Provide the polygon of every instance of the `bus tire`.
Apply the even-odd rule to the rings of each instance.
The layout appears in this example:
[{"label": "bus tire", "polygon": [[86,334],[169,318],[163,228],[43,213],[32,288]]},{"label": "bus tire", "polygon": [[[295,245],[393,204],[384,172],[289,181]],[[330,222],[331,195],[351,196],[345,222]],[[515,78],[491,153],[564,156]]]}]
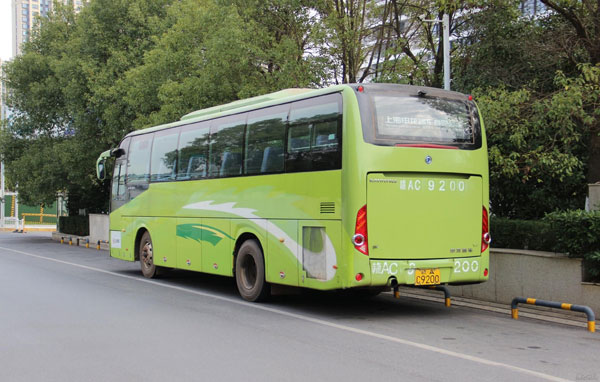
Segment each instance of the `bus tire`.
[{"label": "bus tire", "polygon": [[236,257],[235,270],[236,284],[241,297],[246,300],[252,302],[265,301],[270,295],[270,284],[266,283],[265,274],[264,257],[259,245],[255,240],[246,240],[239,249]]},{"label": "bus tire", "polygon": [[149,278],[155,278],[158,274],[157,268],[154,264],[153,251],[152,241],[150,235],[148,231],[145,231],[140,240],[139,247],[139,258],[141,266],[141,270],[144,277]]}]

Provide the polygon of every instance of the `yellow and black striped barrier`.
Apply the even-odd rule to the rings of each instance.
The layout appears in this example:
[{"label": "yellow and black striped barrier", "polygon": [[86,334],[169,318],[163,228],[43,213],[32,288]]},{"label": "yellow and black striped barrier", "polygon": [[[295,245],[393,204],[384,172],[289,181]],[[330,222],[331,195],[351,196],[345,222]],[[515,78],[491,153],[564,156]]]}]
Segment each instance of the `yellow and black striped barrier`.
[{"label": "yellow and black striped barrier", "polygon": [[589,332],[595,332],[595,315],[591,308],[587,306],[556,302],[552,301],[548,301],[531,298],[516,297],[512,300],[511,305],[511,314],[513,319],[518,319],[518,310],[517,305],[520,303],[524,303],[532,305],[542,306],[547,307],[574,311],[586,313],[588,321],[587,326]]},{"label": "yellow and black striped barrier", "polygon": [[450,292],[446,286],[440,285],[436,285],[438,286],[430,286],[429,289],[443,291],[444,293],[445,301],[445,305],[446,307],[450,307],[451,305],[451,296]]}]

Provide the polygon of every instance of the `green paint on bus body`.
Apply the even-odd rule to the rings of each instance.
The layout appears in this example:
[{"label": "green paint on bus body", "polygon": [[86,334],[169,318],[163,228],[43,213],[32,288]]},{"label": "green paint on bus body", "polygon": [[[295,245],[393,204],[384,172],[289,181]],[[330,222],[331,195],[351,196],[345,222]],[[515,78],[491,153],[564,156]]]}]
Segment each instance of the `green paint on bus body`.
[{"label": "green paint on bus body", "polygon": [[[400,284],[415,284],[415,269],[439,268],[442,283],[462,284],[486,281],[483,270],[489,269],[489,248],[481,253],[481,210],[489,205],[489,186],[486,143],[483,122],[477,119],[480,130],[480,145],[474,149],[452,149],[421,147],[398,147],[370,143],[361,125],[370,120],[359,106],[360,94],[351,86],[338,86],[279,98],[275,96],[253,105],[221,111],[192,114],[184,121],[133,133],[129,136],[155,132],[224,115],[244,112],[333,93],[342,94],[343,119],[340,140],[342,147],[341,169],[313,171],[150,183],[149,188],[110,213],[110,230],[119,240],[120,245],[111,247],[111,256],[130,261],[135,259],[135,241],[142,229],[150,232],[156,258],[169,258],[165,266],[232,276],[235,242],[243,235],[254,235],[264,251],[266,280],[270,282],[319,289],[331,289],[366,286],[383,286],[394,276]],[[352,244],[358,210],[365,205],[367,210],[369,256],[362,254]],[[357,273],[364,275],[360,282],[355,277]],[[390,118],[392,124],[403,120]],[[462,97],[451,92],[453,98]]]},{"label": "green paint on bus body", "polygon": [[222,240],[226,238],[232,240],[234,238],[222,231],[218,229],[213,227],[196,224],[181,224],[176,226],[176,236],[184,238],[194,240],[198,242],[205,241],[211,243],[214,247]]}]

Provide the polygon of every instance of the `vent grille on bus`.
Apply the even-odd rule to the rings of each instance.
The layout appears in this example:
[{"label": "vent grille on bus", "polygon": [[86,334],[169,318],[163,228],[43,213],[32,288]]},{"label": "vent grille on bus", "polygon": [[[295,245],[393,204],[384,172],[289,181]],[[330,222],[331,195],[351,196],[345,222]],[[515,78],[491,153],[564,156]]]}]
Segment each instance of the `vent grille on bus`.
[{"label": "vent grille on bus", "polygon": [[323,214],[334,214],[335,212],[335,203],[333,202],[321,202],[320,205],[320,213]]}]

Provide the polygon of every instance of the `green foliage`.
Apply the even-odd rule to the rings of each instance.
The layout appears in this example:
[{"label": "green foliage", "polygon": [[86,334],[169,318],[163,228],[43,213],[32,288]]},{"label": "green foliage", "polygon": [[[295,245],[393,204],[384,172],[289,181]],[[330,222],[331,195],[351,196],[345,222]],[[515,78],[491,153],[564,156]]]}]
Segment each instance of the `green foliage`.
[{"label": "green foliage", "polygon": [[594,106],[600,102],[600,85],[598,78],[600,67],[582,66],[580,77],[567,79],[561,72],[556,75],[555,82],[561,89],[551,94],[541,94],[525,89],[510,91],[502,87],[475,91],[486,124],[489,148],[491,209],[498,216],[528,219],[541,217],[548,211],[573,209],[583,206],[586,193],[586,174],[589,137],[598,122],[598,111]]},{"label": "green foliage", "polygon": [[600,251],[600,211],[569,210],[571,211],[554,212],[547,215],[542,219],[550,225],[550,229],[554,234],[556,238],[556,242],[554,246],[554,251],[564,253],[574,257],[580,257],[595,252]]},{"label": "green foliage", "polygon": [[600,211],[568,210],[570,211],[559,211],[547,214],[542,219],[536,220],[525,220],[501,218],[493,216],[490,220],[494,247],[499,248],[527,249],[532,250],[548,251],[567,254],[572,257],[584,257],[591,256],[600,250]]},{"label": "green foliage", "polygon": [[541,220],[530,220],[510,219],[493,216],[490,220],[490,230],[492,237],[492,246],[495,248],[504,248],[534,250],[545,251],[552,251],[555,243],[555,238],[553,232],[551,232],[549,223]]},{"label": "green foliage", "polygon": [[589,212],[581,210],[571,210],[573,211],[555,212],[546,215],[543,220],[550,224],[550,230],[556,238],[556,242],[553,249],[557,252],[565,253],[572,257],[583,257],[585,270],[590,281],[600,281],[600,211],[595,211]]},{"label": "green foliage", "polygon": [[551,9],[569,25],[575,37],[569,40],[570,46],[566,48],[576,47],[582,49],[587,53],[586,62],[596,65],[600,63],[600,2],[589,0],[540,0],[550,9]]},{"label": "green foliage", "polygon": [[69,194],[69,207],[72,212],[84,207],[91,211],[107,211],[108,182],[100,183],[93,176],[95,160],[101,151],[114,145],[131,127],[132,112],[124,101],[119,86],[119,80],[128,69],[141,63],[144,52],[154,45],[151,36],[162,32],[167,0],[98,0],[90,2],[77,16],[70,7],[59,7],[46,19],[42,18],[39,27],[23,47],[23,53],[5,66],[7,83],[10,90],[8,104],[13,109],[13,116],[0,136],[0,149],[7,168],[8,183],[19,190],[22,201],[30,204],[49,203],[55,199],[58,192]]},{"label": "green foliage", "polygon": [[586,271],[590,277],[590,281],[600,281],[600,251],[596,251],[586,255],[584,261],[584,266]]},{"label": "green foliage", "polygon": [[476,88],[501,87],[510,90],[518,90],[524,87],[546,93],[554,91],[558,88],[553,80],[557,71],[561,71],[571,76],[578,76],[576,64],[583,61],[581,57],[583,52],[571,46],[569,42],[574,37],[569,27],[563,19],[553,14],[540,15],[534,18],[524,17],[520,10],[520,1],[510,1],[499,3],[472,14],[468,21],[459,27],[460,42],[457,46],[452,62],[453,87],[461,92],[470,93]]},{"label": "green foliage", "polygon": [[[174,23],[157,41],[157,46],[146,53],[143,64],[128,71],[123,82],[126,102],[137,112],[133,123],[136,128],[145,127],[179,119],[182,115],[194,110],[226,103],[238,99],[291,87],[318,86],[320,79],[319,62],[304,56],[312,38],[308,26],[310,9],[299,2],[278,1],[279,8],[275,10],[264,7],[262,2],[240,1],[240,8],[233,5],[218,5],[210,1],[200,2],[189,0],[176,3],[170,8],[168,16]],[[241,8],[244,3],[253,7]],[[258,17],[249,17],[249,13]],[[281,17],[277,18],[275,12]]]},{"label": "green foliage", "polygon": [[89,236],[89,216],[82,216],[76,215],[74,216],[60,216],[58,220],[58,230],[60,233],[81,236]]}]

